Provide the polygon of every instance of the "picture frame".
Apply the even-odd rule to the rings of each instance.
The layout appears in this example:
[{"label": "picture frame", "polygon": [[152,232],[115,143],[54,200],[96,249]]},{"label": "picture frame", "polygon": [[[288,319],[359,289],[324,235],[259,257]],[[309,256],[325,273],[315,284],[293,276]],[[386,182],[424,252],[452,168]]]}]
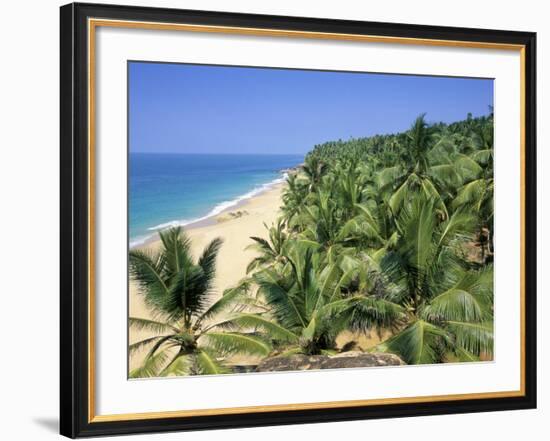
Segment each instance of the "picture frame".
[{"label": "picture frame", "polygon": [[[136,433],[228,428],[459,413],[536,408],[536,245],[536,33],[292,17],[172,9],[72,3],[60,8],[60,173],[60,434],[71,438]],[[99,241],[96,217],[104,192],[96,192],[98,178],[103,172],[98,161],[96,148],[101,127],[97,125],[98,89],[104,86],[97,81],[97,57],[103,46],[96,44],[97,31],[104,28],[115,28],[148,32],[207,34],[222,38],[229,35],[240,39],[263,38],[273,41],[299,39],[315,41],[318,45],[344,43],[399,47],[434,47],[442,54],[447,50],[464,50],[497,51],[519,57],[519,81],[516,85],[520,108],[513,110],[518,114],[519,182],[514,183],[519,195],[518,207],[519,231],[515,231],[519,242],[517,253],[519,286],[508,290],[518,306],[518,326],[514,331],[519,343],[518,389],[427,395],[330,400],[216,408],[176,409],[170,408],[147,412],[122,411],[108,414],[97,413],[98,390],[102,382],[97,375],[98,369],[97,335],[105,318],[98,315],[96,284]]]}]

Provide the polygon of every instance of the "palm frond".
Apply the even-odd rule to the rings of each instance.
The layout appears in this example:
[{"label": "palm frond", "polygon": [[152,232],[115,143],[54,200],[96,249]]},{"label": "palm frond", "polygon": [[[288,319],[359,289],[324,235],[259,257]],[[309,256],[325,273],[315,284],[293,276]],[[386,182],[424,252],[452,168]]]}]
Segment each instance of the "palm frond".
[{"label": "palm frond", "polygon": [[230,372],[230,369],[226,368],[215,359],[208,351],[204,350],[200,350],[195,356],[196,362],[196,366],[197,372],[201,375],[216,375],[228,373]]},{"label": "palm frond", "polygon": [[462,185],[463,180],[457,169],[454,164],[441,164],[430,167],[430,174],[437,182],[441,183],[444,187],[451,188],[456,188]]},{"label": "palm frond", "polygon": [[233,324],[242,329],[257,332],[265,333],[269,338],[283,342],[296,343],[298,340],[298,335],[278,324],[274,321],[257,314],[249,314],[241,313],[224,321],[223,323],[228,323]]},{"label": "palm frond", "polygon": [[341,228],[338,233],[337,240],[342,241],[354,239],[368,240],[378,244],[384,243],[384,239],[379,235],[378,226],[371,220],[362,214],[347,221]]},{"label": "palm frond", "polygon": [[483,196],[487,188],[487,184],[484,179],[478,179],[470,182],[466,184],[458,190],[457,196],[455,198],[452,202],[452,207],[455,209],[464,205],[470,206],[478,203]]},{"label": "palm frond", "polygon": [[[174,338],[174,336],[172,335],[167,335],[169,336],[164,336],[157,340],[150,349],[145,359],[147,360],[154,357],[157,352],[165,343]],[[166,347],[162,350],[166,349]]]},{"label": "palm frond", "polygon": [[271,246],[269,242],[265,239],[260,237],[252,236],[249,238],[251,239],[256,243],[251,244],[246,247],[248,249],[253,249],[273,255],[277,254],[276,253]]},{"label": "palm frond", "polygon": [[150,331],[155,333],[174,332],[180,332],[177,328],[173,326],[168,323],[152,320],[140,318],[133,317],[129,317],[129,326],[138,331],[145,330]]},{"label": "palm frond", "polygon": [[159,376],[167,377],[172,376],[186,376],[191,374],[193,369],[193,355],[178,352],[162,370],[159,374]]},{"label": "palm frond", "polygon": [[135,250],[131,250],[129,254],[129,268],[131,276],[137,281],[140,288],[140,293],[143,293],[145,301],[151,308],[162,310],[163,301],[169,290],[163,275],[165,265],[165,261],[162,256],[154,256],[145,251]]},{"label": "palm frond", "polygon": [[468,156],[463,154],[457,154],[454,158],[454,163],[458,170],[459,170],[465,181],[469,181],[473,179],[477,179],[481,175],[483,171],[482,167],[478,164],[475,160]]},{"label": "palm frond", "polygon": [[142,349],[147,347],[161,339],[166,336],[154,336],[156,337],[151,337],[134,343],[129,345],[129,354],[131,355],[136,352]]},{"label": "palm frond", "polygon": [[446,326],[449,331],[454,337],[454,342],[457,347],[469,352],[478,356],[481,354],[493,354],[493,322],[472,323],[459,321],[447,321]]},{"label": "palm frond", "polygon": [[278,322],[288,329],[291,329],[297,326],[306,326],[306,321],[303,309],[303,302],[298,298],[293,295],[292,288],[281,285],[282,282],[273,271],[266,270],[255,275],[255,279],[261,293],[265,299],[267,306],[271,308],[273,314]]},{"label": "palm frond", "polygon": [[200,322],[205,322],[213,319],[220,314],[229,312],[237,305],[244,303],[248,303],[247,300],[248,297],[245,291],[239,286],[226,291],[223,296],[209,306],[207,310],[202,313],[200,318]]},{"label": "palm frond", "polygon": [[396,166],[388,167],[383,169],[378,173],[377,177],[378,183],[378,187],[382,190],[389,185],[394,185],[394,183],[398,181],[403,175],[403,171],[401,166],[397,165]]},{"label": "palm frond", "polygon": [[421,179],[421,187],[423,191],[426,198],[431,199],[434,203],[434,208],[439,211],[439,215],[444,219],[448,219],[449,215],[446,205],[438,190],[435,186],[430,179]]},{"label": "palm frond", "polygon": [[211,284],[215,274],[215,265],[216,259],[220,249],[223,244],[223,240],[220,238],[215,238],[204,248],[203,252],[198,260],[198,264],[203,270],[205,278],[206,286],[202,289],[206,290],[210,288]]},{"label": "palm frond", "polygon": [[401,233],[402,240],[400,253],[407,256],[409,262],[412,267],[418,270],[425,270],[430,255],[433,249],[432,244],[432,238],[436,224],[436,218],[434,210],[434,200],[416,196],[404,208],[400,214],[398,221],[398,227]]},{"label": "palm frond", "polygon": [[474,295],[464,290],[456,288],[452,288],[434,297],[422,312],[422,316],[428,320],[436,322],[441,321],[450,321],[481,322],[488,314],[484,312],[484,307]]},{"label": "palm frond", "polygon": [[470,234],[474,231],[476,218],[471,214],[462,210],[457,210],[445,221],[441,225],[441,233],[439,236],[438,246],[443,246],[448,244],[448,243],[459,235]]},{"label": "palm frond", "polygon": [[478,163],[483,166],[485,166],[492,160],[493,154],[493,150],[494,149],[490,148],[489,149],[485,149],[481,150],[475,152],[470,155],[471,158]]},{"label": "palm frond", "polygon": [[141,367],[131,370],[128,376],[133,379],[140,378],[145,378],[158,376],[164,365],[168,359],[168,355],[166,351],[160,351],[155,355],[151,357],[147,357]]},{"label": "palm frond", "polygon": [[234,355],[241,354],[266,356],[271,352],[272,348],[270,344],[259,337],[239,333],[225,332],[209,332],[200,336],[199,343],[200,347],[205,348],[209,348],[220,354],[227,355]]},{"label": "palm frond", "polygon": [[350,329],[354,331],[361,331],[365,332],[375,328],[389,328],[395,326],[405,315],[405,308],[398,304],[385,299],[369,296],[358,295],[330,303],[323,308],[323,315],[330,320],[337,320],[341,323],[340,327]]},{"label": "palm frond", "polygon": [[398,214],[408,194],[410,193],[411,189],[418,186],[420,180],[416,174],[410,174],[407,178],[398,188],[389,199],[388,204],[394,214]]},{"label": "palm frond", "polygon": [[211,293],[209,289],[211,275],[206,274],[201,266],[192,266],[183,270],[176,274],[168,293],[164,299],[163,308],[172,320],[178,320],[185,316],[200,314],[204,310],[211,299]]},{"label": "palm frond", "polygon": [[167,280],[169,280],[184,268],[192,264],[190,253],[191,242],[184,232],[181,227],[174,227],[167,230],[158,232],[163,245],[162,252],[166,265],[165,266],[165,276]]},{"label": "palm frond", "polygon": [[427,322],[422,320],[418,320],[385,342],[377,347],[381,350],[394,353],[402,358],[407,364],[430,364],[442,361],[442,355],[441,347],[450,342],[450,336],[445,330]]},{"label": "palm frond", "polygon": [[450,354],[449,352],[448,358],[450,358],[450,361],[467,362],[476,362],[480,361],[480,357],[466,350],[459,346],[455,346]]}]

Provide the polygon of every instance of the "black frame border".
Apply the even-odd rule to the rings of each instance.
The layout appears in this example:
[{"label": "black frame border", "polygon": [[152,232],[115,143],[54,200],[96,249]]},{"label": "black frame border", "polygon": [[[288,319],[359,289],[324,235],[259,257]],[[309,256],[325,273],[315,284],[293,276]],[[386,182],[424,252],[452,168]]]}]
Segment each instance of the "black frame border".
[{"label": "black frame border", "polygon": [[[510,31],[309,18],[127,6],[73,3],[60,7],[60,433],[71,438],[77,437],[188,430],[197,430],[369,419],[536,408],[536,167],[536,33]],[[524,45],[525,55],[525,222],[524,226],[525,256],[524,280],[525,284],[525,396],[352,407],[217,415],[100,422],[88,421],[88,171],[88,59],[87,18],[160,22],[351,34]]]}]

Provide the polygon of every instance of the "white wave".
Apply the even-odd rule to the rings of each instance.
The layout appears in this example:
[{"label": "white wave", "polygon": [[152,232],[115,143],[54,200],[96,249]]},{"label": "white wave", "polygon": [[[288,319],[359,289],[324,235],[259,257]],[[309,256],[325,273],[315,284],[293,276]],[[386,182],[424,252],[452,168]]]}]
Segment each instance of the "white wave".
[{"label": "white wave", "polygon": [[148,235],[146,236],[142,236],[138,237],[133,240],[129,242],[129,247],[132,248],[139,246],[144,244],[154,236],[152,235]]},{"label": "white wave", "polygon": [[[190,219],[174,220],[148,228],[148,230],[157,232],[171,227],[184,226],[203,221],[220,214],[224,211],[239,204],[248,199],[252,198],[274,186],[285,181],[288,177],[288,173],[283,173],[281,177],[257,187],[250,191],[231,200],[225,201],[218,204],[209,212],[204,216],[196,218]],[[130,243],[130,247],[141,245],[154,235],[149,235],[149,236],[138,238]]]}]

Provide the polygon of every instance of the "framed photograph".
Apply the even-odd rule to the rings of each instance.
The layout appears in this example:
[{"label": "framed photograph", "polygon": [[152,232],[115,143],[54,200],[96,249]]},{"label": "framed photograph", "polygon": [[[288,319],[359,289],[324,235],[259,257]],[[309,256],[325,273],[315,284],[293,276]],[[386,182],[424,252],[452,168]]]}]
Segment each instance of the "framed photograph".
[{"label": "framed photograph", "polygon": [[267,425],[534,408],[536,404],[536,282],[535,33],[71,3],[61,8],[61,431],[69,437]]}]

